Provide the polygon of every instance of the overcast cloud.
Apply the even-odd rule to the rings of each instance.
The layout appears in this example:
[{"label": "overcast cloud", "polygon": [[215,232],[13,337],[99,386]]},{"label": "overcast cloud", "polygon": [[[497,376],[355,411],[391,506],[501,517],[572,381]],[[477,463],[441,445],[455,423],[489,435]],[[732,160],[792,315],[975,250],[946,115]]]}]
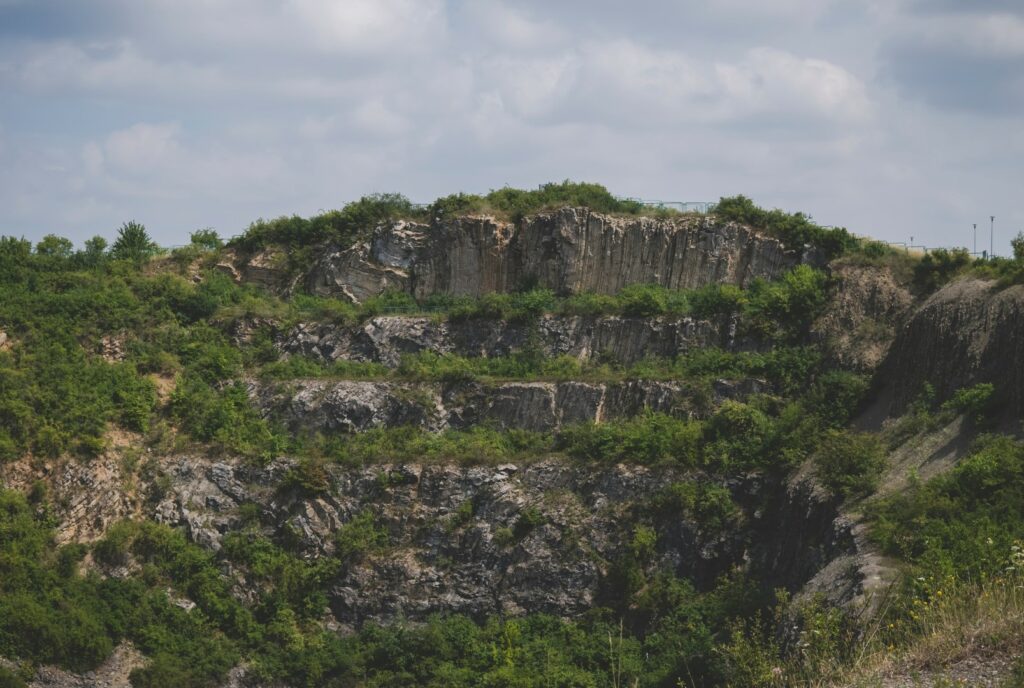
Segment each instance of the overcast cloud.
[{"label": "overcast cloud", "polygon": [[375,191],[400,191],[418,202],[456,191],[481,192],[507,185],[526,187],[564,178],[602,182],[616,194],[671,200],[705,201],[743,192],[762,205],[809,212],[820,222],[887,239],[939,245],[970,245],[970,223],[978,223],[987,248],[989,215],[996,215],[997,253],[1024,224],[1024,3],[1019,0],[708,0],[690,2],[487,0],[0,0],[0,233],[37,238],[52,231],[80,241],[97,233],[110,237],[125,219],[139,219],[163,244],[185,243],[189,231],[211,225],[224,235],[237,234],[254,218],[316,213]]}]

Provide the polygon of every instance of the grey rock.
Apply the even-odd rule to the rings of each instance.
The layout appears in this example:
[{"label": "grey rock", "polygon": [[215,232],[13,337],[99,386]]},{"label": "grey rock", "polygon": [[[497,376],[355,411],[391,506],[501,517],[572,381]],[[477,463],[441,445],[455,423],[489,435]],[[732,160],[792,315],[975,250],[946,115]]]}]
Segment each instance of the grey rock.
[{"label": "grey rock", "polygon": [[[506,356],[525,347],[531,338],[531,326],[524,323],[495,320],[444,320],[425,317],[378,316],[356,326],[325,323],[304,323],[278,336],[277,345],[284,355],[301,355],[329,362],[342,359],[378,363],[396,368],[403,355],[426,351],[470,357],[491,357]],[[698,348],[728,346],[728,324],[682,317],[639,318],[619,317],[583,317],[550,315],[540,318],[535,330],[535,341],[546,356],[570,356],[582,361],[606,359],[628,365],[647,357],[670,358]]]},{"label": "grey rock", "polygon": [[529,283],[565,294],[586,292],[615,293],[628,284],[655,283],[674,289],[696,287],[711,283],[745,284],[756,277],[773,278],[799,262],[801,256],[785,251],[779,241],[742,226],[705,217],[662,220],[647,218],[616,218],[580,208],[565,208],[531,217],[516,225],[485,217],[462,217],[431,225],[402,222],[377,227],[369,240],[344,250],[326,251],[306,277],[306,288],[314,294],[344,298],[358,303],[387,289],[399,289],[421,299],[437,294],[470,295],[512,291]]},{"label": "grey rock", "polygon": [[993,383],[1007,418],[1019,418],[1024,412],[1024,284],[997,290],[995,283],[969,278],[950,283],[926,300],[899,331],[878,376],[881,387],[880,409],[889,414],[898,415],[921,393],[926,383],[934,389],[937,401],[947,400],[959,389],[981,383]]},{"label": "grey rock", "polygon": [[[647,410],[691,418],[707,411],[686,383],[673,381],[637,380],[610,383],[558,382],[517,382],[486,384],[474,382],[442,383],[416,383],[381,381],[298,380],[285,383],[250,382],[250,394],[264,415],[282,421],[293,431],[351,433],[377,428],[411,425],[433,432],[485,424],[504,429],[551,431],[573,424],[631,417]],[[722,398],[742,398],[767,387],[762,381],[751,380],[734,382],[718,381],[716,393]]]}]

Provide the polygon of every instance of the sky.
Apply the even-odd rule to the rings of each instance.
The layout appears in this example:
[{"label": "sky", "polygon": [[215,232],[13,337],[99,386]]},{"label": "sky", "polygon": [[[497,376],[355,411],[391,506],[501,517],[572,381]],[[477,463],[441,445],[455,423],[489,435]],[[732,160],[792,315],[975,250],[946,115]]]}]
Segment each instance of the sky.
[{"label": "sky", "polygon": [[80,241],[97,234],[111,238],[124,220],[137,219],[163,245],[187,243],[189,232],[210,226],[225,236],[239,234],[252,220],[337,208],[368,193],[397,191],[420,203],[457,191],[480,193],[507,185],[524,188],[566,179],[604,183],[616,195],[675,201],[708,201],[742,192],[763,206],[808,212],[816,221],[889,241],[972,248],[972,223],[978,223],[978,249],[987,248],[992,214],[998,255],[1024,224],[1024,0],[704,0],[700,1],[496,0],[0,0],[0,233],[37,240],[50,232]]}]

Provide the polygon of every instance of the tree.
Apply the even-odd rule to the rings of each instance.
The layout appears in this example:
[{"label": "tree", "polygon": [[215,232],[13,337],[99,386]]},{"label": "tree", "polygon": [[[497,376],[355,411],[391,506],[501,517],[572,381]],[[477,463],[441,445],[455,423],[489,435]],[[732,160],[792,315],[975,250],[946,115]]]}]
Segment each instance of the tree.
[{"label": "tree", "polygon": [[1020,232],[1011,240],[1011,244],[1015,260],[1024,262],[1024,232]]},{"label": "tree", "polygon": [[209,251],[214,251],[222,247],[223,243],[216,231],[211,228],[205,228],[194,231],[190,235],[190,243],[198,248]]},{"label": "tree", "polygon": [[111,249],[111,256],[115,259],[123,259],[141,262],[155,254],[158,249],[157,244],[152,241],[143,225],[134,221],[130,221],[123,224],[118,231],[118,237]]},{"label": "tree", "polygon": [[36,253],[39,255],[60,258],[68,258],[73,253],[73,245],[71,241],[65,238],[50,234],[44,237],[36,246]]}]

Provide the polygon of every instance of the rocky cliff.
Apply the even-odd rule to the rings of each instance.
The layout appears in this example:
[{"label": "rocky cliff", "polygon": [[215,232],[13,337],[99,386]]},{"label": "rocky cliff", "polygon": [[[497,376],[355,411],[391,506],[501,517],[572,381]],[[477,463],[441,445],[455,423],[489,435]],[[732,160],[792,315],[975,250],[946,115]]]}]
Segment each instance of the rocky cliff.
[{"label": "rocky cliff", "polygon": [[696,287],[711,283],[745,284],[757,277],[774,278],[800,261],[801,256],[786,251],[779,241],[743,226],[706,217],[684,217],[676,219],[621,218],[598,214],[582,208],[565,208],[554,212],[538,214],[515,225],[486,217],[463,217],[431,225],[401,222],[375,228],[371,238],[346,249],[325,252],[307,275],[306,286],[311,293],[361,302],[387,289],[401,290],[421,299],[437,294],[476,296],[491,292],[510,292],[528,285],[549,288],[560,294],[588,292],[611,294],[630,284],[655,283],[674,289]]},{"label": "rocky cliff", "polygon": [[951,283],[927,299],[913,314],[901,329],[879,373],[882,403],[887,414],[898,415],[924,390],[925,383],[933,386],[938,402],[947,399],[958,389],[980,383],[993,383],[1006,414],[1019,418],[1024,408],[1024,286],[1019,285],[999,290],[994,282],[968,278]]},{"label": "rocky cliff", "polygon": [[284,355],[297,354],[324,361],[349,360],[381,363],[393,368],[399,364],[402,355],[426,351],[470,357],[501,357],[521,350],[529,344],[539,347],[545,356],[569,355],[583,362],[602,359],[628,365],[647,357],[671,358],[692,350],[710,347],[731,348],[737,344],[734,334],[735,325],[728,319],[714,321],[672,317],[653,318],[556,316],[547,315],[532,323],[487,319],[450,320],[425,317],[379,316],[357,325],[342,325],[331,323],[304,323],[277,336],[277,345]]},{"label": "rocky cliff", "polygon": [[[543,612],[571,618],[600,603],[609,572],[628,552],[636,528],[658,510],[658,545],[650,569],[671,570],[705,588],[730,567],[744,564],[769,584],[796,589],[836,555],[851,552],[852,538],[843,521],[834,521],[836,504],[800,484],[788,489],[759,477],[724,482],[739,508],[726,522],[714,525],[687,510],[665,511],[656,498],[673,482],[702,483],[708,477],[669,468],[582,465],[555,458],[493,466],[457,466],[445,464],[382,464],[363,468],[327,467],[326,482],[316,494],[292,487],[287,478],[296,462],[283,458],[263,467],[180,454],[133,466],[112,456],[88,464],[76,463],[39,470],[20,463],[2,468],[5,484],[27,488],[35,479],[50,479],[61,541],[91,541],[121,517],[148,518],[184,529],[191,540],[216,551],[225,534],[243,529],[243,506],[257,506],[262,533],[273,538],[287,537],[306,558],[334,554],[337,534],[358,517],[368,518],[384,535],[378,546],[346,564],[327,592],[332,623],[352,630],[367,621],[422,620],[434,613],[464,613],[474,617]],[[236,594],[243,599],[252,594],[243,571],[236,571]],[[843,581],[848,589],[856,589],[855,577]],[[81,501],[84,492],[95,494],[93,499]]]},{"label": "rocky cliff", "polygon": [[292,432],[352,433],[371,429],[412,425],[432,432],[467,429],[477,425],[548,433],[572,424],[627,418],[649,411],[684,417],[704,416],[724,399],[741,399],[770,388],[762,379],[715,380],[708,389],[677,381],[633,380],[619,382],[533,381],[484,384],[477,382],[418,383],[342,380],[301,380],[284,383],[250,382],[250,395],[265,415],[285,423]]}]

